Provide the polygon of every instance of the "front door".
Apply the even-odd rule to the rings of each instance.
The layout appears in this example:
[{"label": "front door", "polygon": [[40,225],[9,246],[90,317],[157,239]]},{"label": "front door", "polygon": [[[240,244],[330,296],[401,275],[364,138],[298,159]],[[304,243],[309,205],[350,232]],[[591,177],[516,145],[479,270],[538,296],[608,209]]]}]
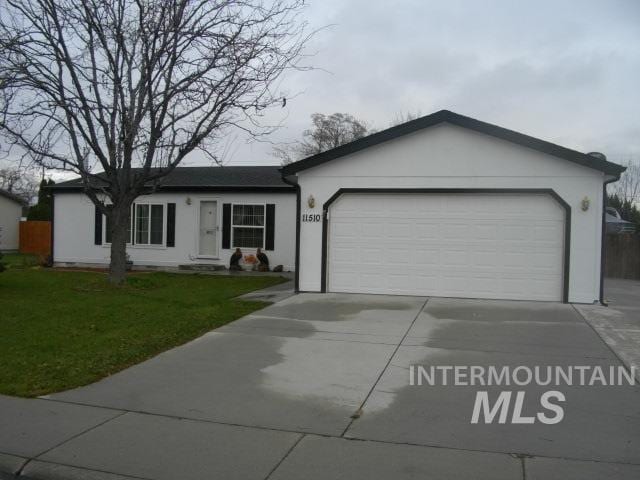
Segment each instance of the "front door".
[{"label": "front door", "polygon": [[204,201],[200,203],[200,215],[199,248],[199,255],[204,256],[210,256],[214,257],[218,255],[217,248],[217,201]]}]

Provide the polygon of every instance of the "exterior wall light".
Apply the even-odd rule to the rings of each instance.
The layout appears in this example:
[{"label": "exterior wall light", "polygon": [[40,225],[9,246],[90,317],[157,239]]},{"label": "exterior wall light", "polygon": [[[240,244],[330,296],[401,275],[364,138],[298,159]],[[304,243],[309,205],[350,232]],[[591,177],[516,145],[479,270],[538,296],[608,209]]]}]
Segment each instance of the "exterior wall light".
[{"label": "exterior wall light", "polygon": [[586,196],[582,199],[581,204],[581,209],[586,212],[589,208],[590,204],[590,199]]},{"label": "exterior wall light", "polygon": [[315,206],[315,197],[314,199],[313,195],[309,195],[307,202],[309,207],[313,209]]},{"label": "exterior wall light", "polygon": [[191,205],[192,203],[192,201],[190,197],[187,197],[186,200],[186,205]]}]

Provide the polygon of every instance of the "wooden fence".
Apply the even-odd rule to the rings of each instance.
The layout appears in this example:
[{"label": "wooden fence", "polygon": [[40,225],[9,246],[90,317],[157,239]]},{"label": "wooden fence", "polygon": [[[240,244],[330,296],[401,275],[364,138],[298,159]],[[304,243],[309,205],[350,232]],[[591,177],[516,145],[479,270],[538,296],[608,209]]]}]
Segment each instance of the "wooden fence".
[{"label": "wooden fence", "polygon": [[45,256],[51,254],[51,222],[47,221],[20,221],[19,238],[19,253],[41,255]]},{"label": "wooden fence", "polygon": [[610,234],[606,235],[605,252],[605,276],[613,278],[636,279],[640,279],[640,234]]}]

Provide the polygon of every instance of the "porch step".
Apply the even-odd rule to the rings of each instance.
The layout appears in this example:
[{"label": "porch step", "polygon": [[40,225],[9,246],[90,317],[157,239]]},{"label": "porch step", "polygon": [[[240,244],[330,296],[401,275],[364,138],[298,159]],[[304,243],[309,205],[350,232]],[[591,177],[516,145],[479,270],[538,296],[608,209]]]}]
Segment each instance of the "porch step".
[{"label": "porch step", "polygon": [[224,265],[204,264],[185,264],[183,265],[179,265],[178,268],[179,270],[192,271],[202,271],[206,272],[215,271],[223,271],[227,269]]}]

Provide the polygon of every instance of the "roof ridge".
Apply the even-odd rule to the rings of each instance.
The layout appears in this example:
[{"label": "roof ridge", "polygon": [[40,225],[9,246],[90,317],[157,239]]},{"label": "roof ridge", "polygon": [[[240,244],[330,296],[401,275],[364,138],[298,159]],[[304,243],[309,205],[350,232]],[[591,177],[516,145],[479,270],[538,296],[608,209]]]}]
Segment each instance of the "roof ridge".
[{"label": "roof ridge", "polygon": [[317,154],[287,165],[281,169],[283,175],[292,175],[298,172],[321,164],[365,149],[441,123],[447,123],[495,137],[528,148],[613,175],[619,175],[627,168],[620,165],[565,147],[525,134],[443,109],[422,117],[394,126],[324,152]]}]

